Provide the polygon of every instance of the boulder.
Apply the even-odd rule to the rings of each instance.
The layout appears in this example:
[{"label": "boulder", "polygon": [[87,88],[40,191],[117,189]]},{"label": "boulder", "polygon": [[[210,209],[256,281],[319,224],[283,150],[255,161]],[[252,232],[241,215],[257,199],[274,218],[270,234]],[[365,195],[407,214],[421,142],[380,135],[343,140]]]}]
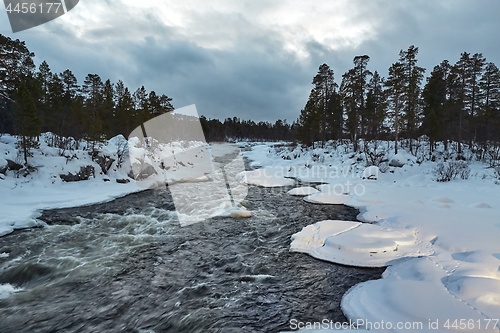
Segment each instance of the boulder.
[{"label": "boulder", "polygon": [[5,174],[7,172],[8,168],[8,164],[7,160],[1,157],[0,158],[0,174]]},{"label": "boulder", "polygon": [[71,173],[65,174],[66,175],[61,174],[60,177],[63,181],[68,182],[80,181],[89,179],[95,175],[95,170],[93,166],[89,165],[87,166],[83,166],[81,167],[79,172],[75,174]]},{"label": "boulder", "polygon": [[8,165],[8,169],[13,171],[17,171],[23,168],[23,165],[20,164],[8,159],[6,159]]},{"label": "boulder", "polygon": [[123,179],[116,179],[116,182],[120,184],[126,184],[130,182],[130,180],[125,178]]},{"label": "boulder", "polygon": [[399,168],[404,166],[405,164],[406,163],[399,161],[401,160],[393,159],[392,159],[389,164],[390,167],[397,167]]}]

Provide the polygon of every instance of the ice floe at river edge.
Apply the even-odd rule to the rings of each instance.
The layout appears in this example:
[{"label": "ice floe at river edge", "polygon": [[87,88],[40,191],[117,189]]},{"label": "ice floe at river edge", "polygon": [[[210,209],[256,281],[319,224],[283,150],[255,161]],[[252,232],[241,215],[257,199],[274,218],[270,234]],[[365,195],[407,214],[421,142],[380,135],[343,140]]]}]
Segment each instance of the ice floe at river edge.
[{"label": "ice floe at river edge", "polygon": [[[346,316],[356,327],[345,325],[339,327],[345,330],[388,332],[446,332],[451,331],[498,332],[500,326],[500,185],[495,184],[493,170],[480,163],[471,163],[471,177],[467,180],[456,180],[445,183],[436,182],[433,172],[436,162],[425,161],[418,163],[411,154],[403,152],[388,159],[400,161],[399,167],[390,167],[382,172],[376,167],[367,168],[357,155],[342,146],[314,149],[292,148],[286,151],[272,144],[249,144],[250,150],[243,153],[257,169],[239,173],[233,177],[240,183],[269,187],[294,186],[297,180],[305,185],[290,191],[290,195],[304,196],[304,200],[312,204],[343,204],[360,209],[358,219],[364,223],[353,221],[320,221],[304,228],[292,237],[289,249],[306,253],[319,259],[347,265],[371,267],[388,266],[382,279],[359,284],[344,296],[341,307]],[[31,159],[39,169],[26,177],[18,177],[10,170],[0,177],[1,208],[0,235],[4,235],[15,229],[40,225],[36,218],[39,209],[74,206],[101,201],[144,189],[131,179],[124,185],[111,180],[127,178],[128,169],[113,164],[107,174],[96,172],[90,180],[68,183],[61,181],[59,174],[78,171],[82,166],[91,165],[98,171],[99,165],[90,159],[86,151],[75,151],[71,157],[61,156],[59,151],[42,144]],[[329,332],[339,328],[326,319],[320,323],[291,322],[290,329],[309,328],[311,332]],[[0,168],[4,159],[15,160],[17,154],[13,137],[5,136],[0,138]],[[252,213],[229,206],[212,210],[231,216],[246,215]],[[235,150],[234,145],[212,145],[212,155],[222,155]],[[179,168],[179,179],[186,180],[184,169],[190,167],[194,159],[166,167]],[[102,148],[114,157],[120,140],[114,139]],[[12,285],[0,285],[0,299],[18,291]],[[164,156],[193,148],[179,144],[170,145]],[[243,198],[246,191],[231,183],[233,200]],[[143,161],[152,162],[153,157],[144,155]]]}]

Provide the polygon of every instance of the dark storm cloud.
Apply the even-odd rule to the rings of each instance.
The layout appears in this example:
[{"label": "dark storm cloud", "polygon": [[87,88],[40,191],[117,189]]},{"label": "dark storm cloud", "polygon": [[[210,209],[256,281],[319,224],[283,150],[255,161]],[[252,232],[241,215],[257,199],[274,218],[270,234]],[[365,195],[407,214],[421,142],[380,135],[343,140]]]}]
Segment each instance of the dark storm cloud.
[{"label": "dark storm cloud", "polygon": [[13,36],[7,32],[3,20],[0,27],[4,34],[27,41],[28,47],[36,53],[38,63],[45,59],[56,73],[68,68],[74,71],[81,83],[87,73],[96,73],[115,82],[120,78],[133,91],[142,85],[160,94],[164,93],[172,97],[175,106],[180,107],[195,103],[200,113],[217,118],[235,117],[274,121],[277,117],[294,121],[305,103],[311,87],[311,81],[321,63],[328,63],[335,73],[335,80],[340,83],[342,74],[350,68],[354,56],[366,54],[371,57],[369,68],[385,76],[390,65],[397,60],[399,50],[414,45],[420,47],[419,64],[427,69],[428,74],[443,58],[455,62],[463,51],[481,52],[491,61],[500,64],[496,35],[500,29],[497,16],[500,11],[500,2],[495,0],[465,1],[392,1],[387,0],[369,1],[356,0],[347,2],[318,1],[311,3],[297,0],[256,2],[234,2],[215,0],[209,4],[190,0],[183,2],[160,2],[152,9],[128,0],[112,2],[86,0],[62,18],[40,27]]},{"label": "dark storm cloud", "polygon": [[[293,56],[283,52],[271,52],[255,51],[250,48],[237,52],[208,49],[200,47],[188,42],[176,41],[152,49],[147,41],[129,48],[129,52],[142,66],[135,74],[143,78],[148,86],[161,86],[177,98],[173,101],[179,106],[195,103],[200,112],[210,117],[226,118],[231,117],[251,118],[258,120],[272,120],[278,118],[287,118],[291,121],[297,112],[297,108],[307,96],[310,71],[295,60]],[[262,40],[261,45],[267,42]]]},{"label": "dark storm cloud", "polygon": [[371,67],[378,70],[385,76],[390,65],[397,60],[399,50],[408,48],[411,44],[419,47],[419,64],[427,69],[427,74],[444,59],[448,60],[452,63],[456,62],[462,52],[481,53],[490,61],[500,64],[500,55],[495,36],[500,26],[497,15],[500,10],[500,2],[487,0],[474,2],[458,0],[451,2],[430,2],[426,1],[414,6],[397,6],[389,7],[380,13],[387,23],[379,28],[377,39],[365,42],[362,49],[372,55]]}]

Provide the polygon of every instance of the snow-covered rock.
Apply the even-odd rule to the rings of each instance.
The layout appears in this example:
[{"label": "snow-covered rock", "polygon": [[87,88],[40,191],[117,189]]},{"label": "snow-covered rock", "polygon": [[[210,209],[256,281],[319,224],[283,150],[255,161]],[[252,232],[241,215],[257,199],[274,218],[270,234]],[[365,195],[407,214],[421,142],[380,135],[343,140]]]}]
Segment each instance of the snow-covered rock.
[{"label": "snow-covered rock", "polygon": [[287,192],[289,195],[296,196],[307,196],[313,194],[319,193],[319,190],[316,189],[312,187],[307,186],[305,187],[301,187],[295,188]]},{"label": "snow-covered rock", "polygon": [[405,164],[405,163],[397,159],[393,158],[389,163],[389,166],[393,167],[397,167],[399,168],[404,166]]},{"label": "snow-covered rock", "polygon": [[311,203],[318,204],[334,204],[341,205],[346,203],[350,198],[348,195],[333,193],[324,192],[320,192],[315,194],[314,194],[304,197],[304,201]]},{"label": "snow-covered rock", "polygon": [[70,172],[66,174],[60,174],[60,177],[63,181],[68,182],[72,182],[89,180],[95,176],[95,170],[93,166],[91,165],[86,165],[88,166],[84,166],[80,167],[80,170],[76,173],[72,173]]},{"label": "snow-covered rock", "polygon": [[369,166],[363,171],[362,178],[364,179],[373,180],[377,180],[379,176],[380,171],[378,167],[376,166]]},{"label": "snow-covered rock", "polygon": [[13,171],[17,171],[22,169],[23,167],[24,166],[20,164],[9,159],[6,159],[8,164],[8,169]]},{"label": "snow-covered rock", "polygon": [[242,172],[239,176],[245,184],[260,186],[265,187],[276,187],[293,186],[296,180],[285,177],[286,169],[278,167],[266,167],[259,169],[250,171],[246,171]]}]

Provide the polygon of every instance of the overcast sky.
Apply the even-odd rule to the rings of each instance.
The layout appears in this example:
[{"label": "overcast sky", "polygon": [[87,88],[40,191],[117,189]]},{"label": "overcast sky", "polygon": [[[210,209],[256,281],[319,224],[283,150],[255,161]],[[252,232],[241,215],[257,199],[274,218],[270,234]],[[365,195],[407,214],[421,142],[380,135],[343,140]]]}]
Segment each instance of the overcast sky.
[{"label": "overcast sky", "polygon": [[163,0],[159,1],[107,0],[80,0],[79,4],[64,16],[39,27],[13,34],[5,11],[0,12],[0,33],[26,41],[27,45],[36,55],[36,63],[46,60],[54,72],[60,72],[68,68],[74,72],[81,84],[87,73],[95,73],[114,82],[122,79],[132,91],[143,85],[149,90],[172,97],[176,108],[196,103],[199,113],[214,118],[239,117],[245,119],[273,121],[280,118],[291,122],[297,118],[309,94],[312,79],[321,63],[327,63],[334,71],[335,79],[339,84],[342,74],[350,68],[354,56],[366,54],[371,57],[369,70],[377,70],[385,78],[390,65],[398,59],[398,52],[412,45],[419,46],[419,64],[427,69],[426,76],[443,58],[455,63],[461,52],[482,53],[489,60],[500,66],[500,48],[498,44],[500,28],[500,0],[344,0],[210,0]]}]

